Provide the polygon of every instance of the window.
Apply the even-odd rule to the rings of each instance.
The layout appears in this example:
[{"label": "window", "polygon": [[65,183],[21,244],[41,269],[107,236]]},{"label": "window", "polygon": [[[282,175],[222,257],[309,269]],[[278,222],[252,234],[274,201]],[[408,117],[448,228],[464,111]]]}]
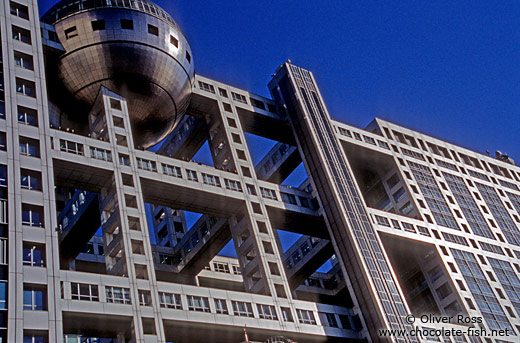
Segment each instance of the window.
[{"label": "window", "polygon": [[265,110],[265,106],[263,102],[261,101],[250,97],[251,104],[255,107],[260,109]]},{"label": "window", "polygon": [[105,30],[105,21],[101,19],[100,20],[96,20],[91,22],[92,30],[94,31]]},{"label": "window", "polygon": [[187,173],[187,179],[191,181],[195,181],[198,182],[197,172],[196,171],[187,169],[186,171]]},{"label": "window", "polygon": [[41,173],[39,172],[34,171],[25,169],[21,169],[21,187],[26,189],[33,190],[41,190]]},{"label": "window", "polygon": [[228,311],[227,304],[225,299],[214,299],[214,303],[216,312],[218,314],[229,314]]},{"label": "window", "polygon": [[424,161],[425,161],[425,159],[423,155],[414,151],[405,148],[401,148],[401,150],[405,156],[407,156],[418,159]]},{"label": "window", "polygon": [[441,266],[439,265],[437,265],[428,272],[428,274],[432,282],[434,282],[442,276],[444,275],[444,273]]},{"label": "window", "polygon": [[67,28],[64,32],[67,40],[68,39],[78,36],[78,34],[76,26],[71,26],[73,27]]},{"label": "window", "polygon": [[224,111],[230,112],[231,113],[233,112],[232,109],[231,105],[227,103],[223,102],[223,107]]},{"label": "window", "polygon": [[222,97],[228,98],[228,95],[226,90],[221,88],[219,88],[219,95]]},{"label": "window", "polygon": [[122,154],[118,154],[119,157],[119,161],[121,165],[126,166],[130,166],[130,159],[128,155]]},{"label": "window", "polygon": [[286,322],[292,322],[294,321],[293,318],[290,308],[285,307],[281,307],[281,311],[283,320]]},{"label": "window", "polygon": [[163,173],[167,175],[176,177],[181,178],[182,178],[181,168],[179,167],[162,164],[163,169]]},{"label": "window", "polygon": [[386,142],[378,140],[378,145],[381,147],[389,150],[390,149],[388,144]]},{"label": "window", "polygon": [[110,107],[113,109],[120,111],[122,111],[122,108],[121,101],[113,98],[110,98]]},{"label": "window", "polygon": [[140,158],[137,158],[137,165],[139,169],[147,170],[148,171],[157,172],[156,162]]},{"label": "window", "polygon": [[155,25],[148,24],[148,33],[156,36],[159,36],[159,31],[158,27],[154,26]]},{"label": "window", "polygon": [[16,51],[14,51],[14,56],[15,64],[20,67],[30,70],[34,70],[33,60],[32,56]]},{"label": "window", "polygon": [[241,182],[232,180],[226,179],[224,179],[226,187],[226,189],[235,191],[242,192]]},{"label": "window", "polygon": [[282,200],[284,203],[288,203],[293,205],[297,205],[297,203],[295,195],[287,193],[282,192],[280,193],[281,195]]},{"label": "window", "polygon": [[378,224],[383,226],[390,227],[390,224],[387,218],[376,215],[375,216],[376,220]]},{"label": "window", "polygon": [[64,140],[60,139],[60,151],[71,153],[79,155],[83,155],[83,145],[75,142],[69,141]]},{"label": "window", "polygon": [[322,325],[330,327],[338,328],[339,327],[338,324],[336,317],[333,313],[320,312],[319,314],[321,319]]},{"label": "window", "polygon": [[24,310],[43,311],[47,309],[47,292],[45,286],[35,285],[24,285],[23,294],[23,306]]},{"label": "window", "polygon": [[204,82],[200,81],[198,83],[200,89],[205,91],[211,93],[215,94],[215,91],[214,86]]},{"label": "window", "polygon": [[246,104],[247,104],[247,99],[244,95],[233,92],[231,92],[233,100]]},{"label": "window", "polygon": [[232,266],[233,274],[236,275],[241,275],[241,273],[240,266],[234,265]]},{"label": "window", "polygon": [[311,249],[308,243],[309,242],[304,242],[300,247],[300,248],[302,252],[303,256],[307,255]]},{"label": "window", "polygon": [[341,324],[342,328],[345,329],[351,330],[352,329],[352,325],[351,324],[348,316],[343,314],[340,314],[339,317]]},{"label": "window", "polygon": [[0,93],[0,119],[5,119],[5,111],[6,113],[5,107],[5,103],[3,95],[3,93]]},{"label": "window", "polygon": [[278,318],[276,312],[275,307],[271,305],[267,305],[257,304],[257,308],[259,316],[260,319],[277,320],[278,320]]},{"label": "window", "polygon": [[77,283],[71,282],[71,298],[74,300],[90,301],[94,301],[99,302],[98,286],[96,285]]},{"label": "window", "polygon": [[[505,329],[512,330],[511,325],[500,304],[480,267],[480,264],[472,253],[467,252],[454,249],[450,249],[455,260],[458,265],[471,293],[474,297],[477,305],[486,323],[491,329],[496,330]],[[498,280],[505,281],[501,274]],[[496,264],[491,266],[497,271]]]},{"label": "window", "polygon": [[465,238],[460,236],[448,233],[442,232],[442,235],[446,241],[454,243],[463,245],[468,246],[468,244]]},{"label": "window", "polygon": [[20,94],[35,98],[36,97],[35,84],[34,82],[19,78],[16,78],[16,91],[19,95]]},{"label": "window", "polygon": [[215,273],[216,272],[227,273],[229,274],[230,272],[229,265],[226,263],[214,262],[213,264]]},{"label": "window", "polygon": [[520,280],[517,273],[509,262],[492,258],[489,258],[489,262],[505,292],[508,296],[512,304],[518,315],[520,315]]},{"label": "window", "polygon": [[191,311],[206,312],[210,312],[209,303],[209,301],[207,297],[194,296],[189,295],[187,296],[188,302],[188,309]]},{"label": "window", "polygon": [[276,192],[273,190],[261,187],[260,186],[260,190],[263,197],[268,199],[277,200]]},{"label": "window", "polygon": [[257,194],[254,186],[250,184],[245,185],[247,186],[247,191],[249,195],[251,195],[256,196]]},{"label": "window", "polygon": [[165,308],[182,309],[181,296],[178,294],[167,293],[163,292],[159,292],[160,306]]},{"label": "window", "polygon": [[443,285],[439,287],[436,291],[441,300],[442,299],[443,299],[450,295],[452,292],[450,286],[449,287],[448,283],[444,283]]},{"label": "window", "polygon": [[491,244],[484,242],[479,242],[482,249],[482,250],[498,254],[503,255],[504,255],[504,253],[500,247],[496,245]]},{"label": "window", "polygon": [[237,128],[237,124],[235,120],[232,118],[227,118],[228,124],[230,127]]},{"label": "window", "polygon": [[52,31],[48,30],[50,31],[46,31],[48,32],[48,39],[51,41],[60,43],[59,42],[59,40],[57,35],[56,32]]},{"label": "window", "polygon": [[313,312],[308,310],[304,310],[296,309],[298,319],[301,324],[307,324],[316,325],[316,321]]},{"label": "window", "polygon": [[189,52],[187,50],[185,56],[187,61],[189,62],[187,63],[191,63],[191,56]]},{"label": "window", "polygon": [[232,301],[233,313],[236,316],[250,317],[254,317],[254,316],[251,303],[247,302],[236,301]]},{"label": "window", "polygon": [[2,238],[4,237],[0,238],[0,265],[7,265],[8,260],[7,249],[7,238]]},{"label": "window", "polygon": [[23,343],[46,343],[48,342],[47,338],[47,334],[45,333],[37,332],[39,333],[27,333],[24,329]]},{"label": "window", "polygon": [[170,44],[171,44],[178,48],[179,44],[179,42],[177,38],[176,38],[172,35],[170,35]]},{"label": "window", "polygon": [[221,187],[221,185],[219,177],[213,175],[202,173],[202,176],[204,184],[213,185],[211,186]]},{"label": "window", "polygon": [[7,309],[7,282],[0,282],[0,309]]},{"label": "window", "polygon": [[149,291],[143,291],[139,290],[138,294],[139,302],[140,306],[151,306],[151,295]]},{"label": "window", "polygon": [[422,226],[419,226],[418,224],[417,229],[421,235],[427,236],[431,236],[427,228]]},{"label": "window", "polygon": [[10,3],[10,11],[12,15],[17,16],[23,19],[29,20],[29,16],[28,7],[17,3],[12,1]]},{"label": "window", "polygon": [[413,224],[408,223],[404,222],[402,222],[402,224],[404,231],[415,233],[416,233],[416,231],[413,225]]},{"label": "window", "polygon": [[485,219],[478,207],[477,203],[473,198],[469,189],[462,178],[448,173],[442,172],[443,175],[448,185],[454,196],[457,203],[461,209],[470,227],[475,235],[493,239],[494,237],[492,232],[487,224]]},{"label": "window", "polygon": [[82,249],[81,253],[90,254],[94,254],[94,244],[92,242],[88,242],[85,247]]},{"label": "window", "polygon": [[44,245],[28,243],[23,243],[23,265],[39,267],[45,267],[45,250]]},{"label": "window", "polygon": [[31,39],[31,35],[29,30],[24,29],[14,25],[12,27],[12,36],[14,40],[17,40],[27,44],[31,44],[32,43]]},{"label": "window", "polygon": [[18,121],[19,123],[37,127],[38,125],[38,115],[36,110],[28,108],[22,106],[18,106]]},{"label": "window", "polygon": [[132,30],[134,29],[133,20],[127,19],[120,19],[121,30],[122,29],[128,30]]},{"label": "window", "polygon": [[160,264],[173,265],[173,257],[172,255],[160,254],[159,253],[159,258]]},{"label": "window", "polygon": [[0,186],[7,186],[7,169],[5,165],[0,165]]},{"label": "window", "polygon": [[123,288],[117,287],[107,286],[105,287],[106,293],[106,300],[108,303],[125,304],[131,304],[131,302],[130,293],[128,288]]},{"label": "window", "polygon": [[292,257],[294,264],[297,264],[300,260],[301,262],[302,256],[299,250],[295,252],[292,256]]},{"label": "window", "polygon": [[507,241],[511,244],[518,246],[520,246],[520,233],[517,228],[515,224],[510,216],[508,211],[503,204],[495,189],[493,187],[478,183],[475,183],[482,197],[496,221]]},{"label": "window", "polygon": [[6,151],[6,133],[0,131],[0,150],[2,151]]},{"label": "window", "polygon": [[409,161],[408,164],[413,173],[429,207],[438,225],[458,230],[460,230],[456,221],[448,205],[445,200],[443,195],[436,182],[431,170],[426,166]]},{"label": "window", "polygon": [[43,207],[38,206],[34,205],[22,204],[22,224],[25,225],[35,227],[43,227],[44,224]]},{"label": "window", "polygon": [[113,122],[115,127],[123,128],[124,130],[125,126],[124,123],[124,119],[114,114],[112,116]]},{"label": "window", "polygon": [[90,147],[90,157],[100,160],[106,161],[108,162],[112,162],[112,159],[111,152],[107,150],[99,148],[94,147]]}]

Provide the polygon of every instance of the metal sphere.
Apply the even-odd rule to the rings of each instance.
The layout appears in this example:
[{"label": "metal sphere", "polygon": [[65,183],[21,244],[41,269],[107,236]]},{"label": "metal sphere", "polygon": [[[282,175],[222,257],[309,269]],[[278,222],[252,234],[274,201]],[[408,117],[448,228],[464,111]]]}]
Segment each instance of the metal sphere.
[{"label": "metal sphere", "polygon": [[42,20],[55,26],[58,38],[66,52],[61,56],[58,67],[59,77],[67,89],[79,100],[93,105],[101,85],[125,97],[127,101],[135,144],[144,148],[149,147],[157,143],[172,131],[189,104],[194,73],[192,53],[188,43],[178,26],[166,12],[156,5],[146,0],[64,0],[56,5],[44,15]]}]

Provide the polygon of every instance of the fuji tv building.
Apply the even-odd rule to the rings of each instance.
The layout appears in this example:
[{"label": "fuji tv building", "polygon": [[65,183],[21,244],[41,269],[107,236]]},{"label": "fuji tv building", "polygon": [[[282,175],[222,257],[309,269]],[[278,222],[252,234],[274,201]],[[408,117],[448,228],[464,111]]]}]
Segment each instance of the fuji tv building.
[{"label": "fuji tv building", "polygon": [[[520,318],[520,170],[508,156],[489,157],[377,118],[363,129],[332,120],[312,73],[287,61],[277,67],[269,83],[270,99],[194,73],[195,58],[183,33],[171,15],[149,0],[62,0],[40,17],[36,0],[4,0],[0,10],[0,342],[46,343],[285,342],[387,342],[510,343],[519,342]],[[260,161],[253,162],[246,134],[262,137],[276,142]],[[284,181],[302,163],[308,177],[299,187],[285,186]],[[203,146],[210,147],[212,165],[192,161]],[[283,230],[299,235],[292,246],[284,249],[278,233]],[[237,258],[218,255],[232,241]]]}]

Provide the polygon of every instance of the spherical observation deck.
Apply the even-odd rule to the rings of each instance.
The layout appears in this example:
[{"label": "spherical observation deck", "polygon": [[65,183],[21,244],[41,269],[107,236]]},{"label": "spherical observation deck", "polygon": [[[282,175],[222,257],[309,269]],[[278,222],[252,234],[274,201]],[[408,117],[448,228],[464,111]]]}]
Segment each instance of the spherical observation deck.
[{"label": "spherical observation deck", "polygon": [[127,98],[135,144],[144,148],[154,145],[172,131],[189,104],[194,73],[193,59],[190,47],[182,32],[171,16],[155,4],[146,0],[63,0],[50,9],[41,20],[54,26],[59,40],[65,50],[59,61],[58,70],[60,80],[75,98],[89,105],[93,104],[101,86],[105,87]]}]

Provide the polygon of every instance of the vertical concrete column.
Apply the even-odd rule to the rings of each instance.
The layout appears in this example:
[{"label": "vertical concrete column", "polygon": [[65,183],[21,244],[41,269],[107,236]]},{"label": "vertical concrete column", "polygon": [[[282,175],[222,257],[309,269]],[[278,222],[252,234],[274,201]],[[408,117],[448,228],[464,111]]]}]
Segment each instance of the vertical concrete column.
[{"label": "vertical concrete column", "polygon": [[[246,197],[245,207],[242,213],[236,215],[229,220],[230,228],[245,284],[247,290],[254,293],[270,294],[276,302],[283,306],[294,309],[291,292],[282,262],[283,253],[279,249],[275,233],[271,225],[258,183],[254,167],[236,109],[219,99],[218,103],[219,109],[218,113],[205,116],[209,130],[209,143],[215,167],[235,172],[240,176]],[[279,314],[280,325],[285,324]],[[227,90],[227,94],[231,94],[231,90]]]},{"label": "vertical concrete column", "polygon": [[[2,130],[6,132],[7,152],[0,157],[8,167],[8,269],[8,342],[23,342],[24,330],[38,330],[46,332],[49,342],[59,341],[63,339],[58,248],[58,243],[54,186],[54,177],[52,164],[49,116],[38,7],[37,1],[20,0],[15,3],[27,7],[28,19],[10,13],[10,1],[3,1],[0,6],[0,23],[6,114]],[[24,265],[23,250],[24,244],[36,244],[45,249],[42,266]],[[43,308],[24,309],[24,288],[36,288],[43,293],[44,300]],[[30,32],[31,44],[13,39],[13,25]],[[18,66],[15,62],[14,54],[15,50],[32,58],[32,66]],[[22,180],[28,171],[38,181],[39,187],[33,187]],[[30,123],[18,115],[28,109],[37,120]],[[25,88],[17,89],[22,83]]]},{"label": "vertical concrete column", "polygon": [[[286,105],[290,121],[309,176],[318,194],[326,219],[330,235],[345,274],[349,276],[356,297],[354,301],[363,311],[365,325],[372,333],[383,327],[411,330],[410,325],[406,323],[405,318],[409,310],[380,240],[369,219],[361,192],[357,185],[348,161],[335,133],[331,120],[313,77],[310,72],[287,62],[279,67],[269,86],[274,98]],[[386,342],[394,339],[379,337],[373,333],[372,340]],[[405,337],[398,339],[407,342],[416,342],[414,338]]]},{"label": "vertical concrete column", "polygon": [[[127,107],[125,99],[102,87],[90,115],[92,134],[110,142],[111,148],[110,154],[114,167],[113,179],[110,186],[102,190],[102,199],[100,205],[102,212],[102,227],[104,238],[107,267],[108,273],[127,277],[130,281],[130,288],[133,310],[133,329],[136,342],[165,342],[164,330],[160,307],[153,259],[140,180],[138,176],[138,166]],[[144,306],[151,307],[151,311],[145,311]]]}]

